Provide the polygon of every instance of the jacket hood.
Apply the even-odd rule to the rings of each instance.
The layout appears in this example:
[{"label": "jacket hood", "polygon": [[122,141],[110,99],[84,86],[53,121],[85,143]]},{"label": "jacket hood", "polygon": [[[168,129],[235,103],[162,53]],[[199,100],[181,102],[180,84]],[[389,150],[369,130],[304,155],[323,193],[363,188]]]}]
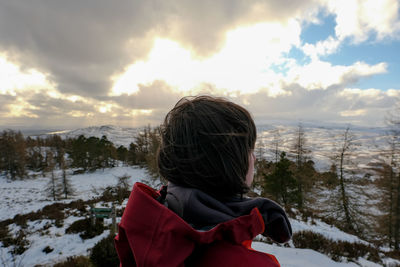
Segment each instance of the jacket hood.
[{"label": "jacket hood", "polygon": [[222,202],[198,189],[182,187],[169,182],[167,191],[166,200],[168,208],[172,210],[197,230],[207,230],[212,229],[215,225],[249,214],[256,206],[262,215],[265,226],[265,230],[262,234],[269,237],[275,241],[281,243],[288,241],[291,237],[292,231],[290,223],[283,209],[275,202],[266,198],[253,198],[233,197]]},{"label": "jacket hood", "polygon": [[157,200],[161,194],[145,184],[140,183],[136,183],[130,195],[129,200],[119,225],[119,232],[116,238],[115,243],[122,266],[157,266],[183,266],[185,261],[191,254],[197,245],[209,244],[215,241],[224,240],[236,244],[241,244],[245,241],[251,240],[257,235],[265,232],[265,226],[264,221],[257,207],[251,209],[248,215],[244,215],[217,225],[209,231],[197,231],[180,217]]}]

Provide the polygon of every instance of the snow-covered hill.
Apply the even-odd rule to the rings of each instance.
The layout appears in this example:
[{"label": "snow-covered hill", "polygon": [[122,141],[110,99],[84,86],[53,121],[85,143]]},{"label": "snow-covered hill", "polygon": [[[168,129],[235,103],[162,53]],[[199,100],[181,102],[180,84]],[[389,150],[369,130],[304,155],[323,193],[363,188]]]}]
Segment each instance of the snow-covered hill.
[{"label": "snow-covered hill", "polygon": [[102,126],[96,126],[72,130],[56,131],[41,135],[42,137],[48,135],[55,134],[59,135],[63,138],[75,138],[83,134],[85,137],[89,137],[93,136],[94,137],[100,138],[105,135],[116,147],[122,145],[128,148],[130,143],[135,141],[134,138],[140,130],[140,128],[123,128],[118,126],[108,125]]},{"label": "snow-covered hill", "polygon": [[[305,148],[311,151],[311,158],[315,163],[317,168],[321,170],[327,170],[331,164],[333,155],[341,143],[346,127],[334,126],[326,126],[322,127],[311,124],[310,125],[304,124],[303,128],[305,135]],[[354,135],[355,143],[355,149],[354,154],[357,156],[353,159],[360,168],[365,168],[367,164],[378,159],[379,154],[387,145],[385,139],[385,135],[388,129],[386,128],[374,128],[356,127],[350,129],[350,133]],[[278,129],[279,131],[281,142],[280,146],[283,151],[290,151],[293,147],[298,129],[298,125],[275,125],[273,126],[263,125],[257,127],[258,135],[257,143],[259,147],[263,147],[265,157],[273,159],[273,145],[274,135]]]},{"label": "snow-covered hill", "polygon": [[[13,266],[13,260],[21,261],[21,266],[33,266],[37,264],[48,265],[61,261],[70,256],[83,255],[88,255],[88,250],[97,242],[108,234],[108,230],[102,234],[91,239],[83,240],[76,234],[66,234],[65,230],[74,222],[83,218],[72,215],[65,218],[62,226],[55,226],[55,220],[42,220],[28,221],[25,231],[30,244],[28,249],[20,256],[13,258],[9,252],[11,247],[5,248],[0,244],[0,265]],[[10,181],[0,175],[0,221],[11,219],[16,215],[21,215],[37,211],[54,202],[45,195],[44,190],[50,177],[41,177],[40,173],[37,178],[18,181]],[[152,181],[143,168],[121,166],[109,169],[100,170],[90,173],[71,175],[71,181],[76,191],[75,195],[69,200],[57,201],[61,203],[67,203],[80,199],[87,201],[97,196],[105,187],[115,185],[117,181],[117,177],[125,174],[129,175],[131,184],[143,180],[151,183]],[[299,249],[292,247],[282,247],[261,242],[253,242],[254,249],[273,254],[277,257],[283,267],[306,266],[333,266],[381,266],[360,257],[356,262],[335,262],[325,255],[309,249]],[[335,149],[335,143],[346,128],[338,126],[320,126],[303,124],[308,147],[312,152],[312,157],[319,169],[325,169],[329,167],[332,154]],[[357,163],[359,167],[366,167],[369,162],[377,159],[380,149],[386,145],[383,136],[385,132],[385,128],[354,128],[352,132],[360,146],[357,147]],[[123,128],[115,126],[100,126],[60,132],[53,132],[48,134],[59,134],[64,138],[82,135],[100,137],[104,135],[116,145],[129,146],[140,129],[132,128]],[[258,143],[261,148],[262,155],[267,158],[272,158],[273,154],[271,150],[274,130],[279,129],[282,141],[282,149],[289,151],[298,126],[294,124],[288,125],[262,125],[257,127],[258,133]],[[366,243],[357,237],[343,232],[336,228],[321,221],[305,222],[291,217],[294,232],[305,231],[312,231],[332,240],[341,240],[349,242]],[[9,226],[10,233],[16,235],[22,228],[14,223]],[[400,265],[400,262],[385,257],[384,264],[395,263]],[[48,245],[54,250],[47,254],[42,250]],[[111,223],[110,219],[106,219],[106,223]],[[108,205],[111,203],[102,203]]]},{"label": "snow-covered hill", "polygon": [[[338,143],[341,139],[341,136],[345,130],[346,126],[335,125],[331,126],[327,125],[321,126],[317,124],[305,123],[303,127],[305,133],[306,143],[306,148],[311,151],[311,158],[315,161],[317,169],[324,170],[328,169],[331,164],[331,159]],[[365,168],[370,163],[378,159],[378,155],[386,145],[384,136],[387,130],[386,128],[380,128],[354,127],[349,129],[355,137],[357,147],[355,160],[357,165],[361,168]],[[77,137],[81,135],[88,137],[92,136],[100,138],[104,135],[117,146],[122,145],[128,148],[130,143],[135,141],[134,138],[141,129],[139,128],[125,128],[109,125],[104,126],[95,126],[86,128],[48,133],[49,134],[57,134],[64,138],[73,137]],[[278,128],[281,138],[281,142],[280,146],[282,150],[290,151],[293,144],[298,125],[294,123],[283,124],[257,125],[258,138],[257,142],[257,146],[262,148],[263,156],[269,159],[273,159],[273,145],[274,133]]]},{"label": "snow-covered hill", "polygon": [[[33,266],[37,264],[50,265],[63,260],[70,256],[79,255],[88,255],[88,249],[92,248],[95,243],[109,234],[108,230],[102,234],[91,239],[83,240],[76,234],[66,234],[65,230],[75,221],[82,219],[82,217],[72,215],[65,218],[62,226],[56,227],[54,220],[42,220],[28,221],[27,226],[24,230],[30,243],[29,248],[20,256],[13,258],[9,252],[10,248],[0,247],[0,255],[5,266],[13,266],[13,260],[21,261],[21,266]],[[43,191],[49,179],[47,176],[29,180],[17,181],[7,181],[4,177],[0,177],[0,195],[4,197],[0,202],[0,221],[13,218],[18,214],[25,214],[36,211],[54,202],[47,197]],[[75,196],[68,200],[59,201],[59,203],[68,203],[77,199],[88,200],[98,195],[104,187],[115,185],[117,181],[116,177],[126,174],[130,176],[130,183],[144,180],[150,183],[152,181],[143,169],[132,167],[120,167],[95,171],[95,172],[71,176],[71,181],[76,190]],[[381,266],[362,258],[358,259],[357,263],[335,262],[325,255],[312,250],[282,247],[261,242],[253,242],[254,249],[276,255],[283,267],[324,266],[330,267],[345,266]],[[338,229],[320,221],[305,222],[291,218],[294,232],[307,230],[321,234],[327,238],[334,240],[342,240],[350,242],[364,242],[357,237],[343,232]],[[21,227],[14,223],[9,226],[11,233],[16,235]],[[48,245],[54,250],[47,254],[42,250]],[[383,260],[387,263],[396,261],[387,258]],[[105,223],[111,223],[111,219],[106,219]]]}]

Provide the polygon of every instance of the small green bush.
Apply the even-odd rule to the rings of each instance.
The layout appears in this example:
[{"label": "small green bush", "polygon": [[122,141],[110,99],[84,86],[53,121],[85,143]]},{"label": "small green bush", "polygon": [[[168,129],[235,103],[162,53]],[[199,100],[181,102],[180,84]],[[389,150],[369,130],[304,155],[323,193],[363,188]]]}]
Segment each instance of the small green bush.
[{"label": "small green bush", "polygon": [[100,267],[114,267],[112,266],[118,267],[119,265],[119,261],[117,253],[114,246],[114,236],[110,235],[109,236],[99,241],[93,248],[91,252],[90,258],[95,266]]}]

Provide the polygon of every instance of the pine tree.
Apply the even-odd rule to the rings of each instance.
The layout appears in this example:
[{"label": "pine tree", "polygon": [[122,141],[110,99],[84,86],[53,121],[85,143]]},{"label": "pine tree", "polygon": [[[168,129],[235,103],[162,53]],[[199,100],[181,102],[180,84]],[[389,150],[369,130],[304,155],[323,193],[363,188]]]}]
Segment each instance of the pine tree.
[{"label": "pine tree", "polygon": [[295,179],[291,170],[291,162],[286,157],[286,153],[282,152],[280,156],[280,160],[276,165],[273,171],[269,174],[265,174],[264,177],[263,194],[272,198],[279,203],[286,207],[290,207],[295,203],[298,198],[297,184]]},{"label": "pine tree", "polygon": [[79,136],[79,137],[75,139],[69,140],[70,144],[70,154],[72,161],[72,165],[73,167],[82,168],[87,171],[88,167],[87,156],[88,152],[87,145],[87,139],[82,135]]},{"label": "pine tree", "polygon": [[125,165],[128,161],[128,149],[122,145],[121,145],[117,148],[116,153],[117,151],[117,158],[118,160],[123,162]]},{"label": "pine tree", "polygon": [[2,170],[13,179],[15,179],[18,177],[22,179],[26,176],[26,149],[25,140],[21,132],[15,132],[11,130],[3,131],[0,137],[0,170]]},{"label": "pine tree", "polygon": [[137,153],[138,151],[137,146],[134,142],[130,143],[128,152],[127,157],[128,163],[132,165],[136,165],[138,163],[137,160]]}]

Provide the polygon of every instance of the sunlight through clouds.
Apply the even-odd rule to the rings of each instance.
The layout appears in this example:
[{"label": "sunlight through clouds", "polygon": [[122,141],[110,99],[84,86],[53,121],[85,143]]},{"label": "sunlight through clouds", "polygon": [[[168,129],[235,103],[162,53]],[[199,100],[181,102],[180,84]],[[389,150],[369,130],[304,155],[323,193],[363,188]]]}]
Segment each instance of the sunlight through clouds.
[{"label": "sunlight through clouds", "polygon": [[30,111],[35,110],[37,110],[37,108],[26,101],[20,97],[18,97],[14,103],[8,105],[9,111],[7,114],[4,114],[5,117],[23,117],[34,118],[38,118],[38,115],[37,115]]},{"label": "sunlight through clouds", "polygon": [[165,39],[156,39],[147,61],[137,62],[127,68],[125,72],[112,78],[114,84],[110,95],[133,94],[138,91],[138,84],[149,84],[156,80],[163,80],[177,90],[185,92],[192,90],[202,83],[208,83],[227,92],[252,93],[256,92],[262,88],[272,88],[270,94],[278,94],[279,90],[276,85],[279,81],[280,76],[269,68],[275,62],[283,61],[283,53],[289,52],[292,46],[297,46],[300,42],[299,38],[301,29],[299,23],[293,20],[286,25],[277,23],[265,23],[247,27],[238,28],[227,33],[225,47],[216,54],[207,59],[198,59],[189,51],[185,49],[176,42]]},{"label": "sunlight through clouds", "polygon": [[[266,1],[249,3],[244,1],[186,1],[181,3],[160,1],[140,1],[112,3],[108,1],[89,2],[85,5],[68,4],[70,9],[57,1],[39,8],[33,3],[18,4],[13,2],[0,9],[0,122],[6,125],[28,125],[32,127],[48,127],[83,126],[99,123],[123,125],[159,123],[167,111],[184,95],[206,94],[226,97],[244,105],[259,119],[267,118],[312,119],[327,121],[351,121],[369,124],[378,122],[387,108],[391,107],[400,96],[398,85],[398,50],[400,38],[399,0],[338,0]],[[70,18],[68,23],[59,18]],[[16,27],[23,22],[26,27]]]},{"label": "sunlight through clouds", "polygon": [[54,84],[48,81],[46,74],[42,73],[37,70],[33,69],[22,71],[18,65],[11,62],[7,60],[6,56],[0,53],[0,94],[7,94],[15,96],[17,95],[17,92],[22,92],[28,90],[37,90],[50,89],[54,88]]}]

